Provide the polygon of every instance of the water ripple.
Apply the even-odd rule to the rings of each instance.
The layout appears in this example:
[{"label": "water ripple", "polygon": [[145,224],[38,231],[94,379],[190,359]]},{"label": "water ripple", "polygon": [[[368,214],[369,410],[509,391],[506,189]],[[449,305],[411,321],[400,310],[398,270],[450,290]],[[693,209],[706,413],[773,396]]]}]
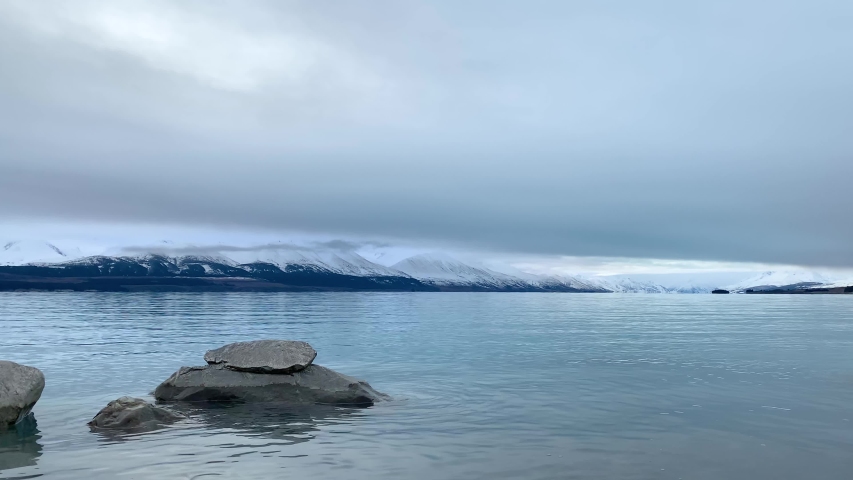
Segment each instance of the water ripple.
[{"label": "water ripple", "polygon": [[[47,387],[35,410],[37,425],[0,435],[0,478],[258,478],[313,475],[320,478],[589,479],[750,479],[851,478],[853,433],[853,296],[825,296],[350,293],[258,294],[92,293],[0,293],[0,357],[40,367],[47,377]],[[292,408],[241,405],[217,409],[186,408],[190,420],[156,432],[132,435],[104,435],[90,432],[85,424],[105,403],[123,395],[144,396],[180,366],[201,364],[205,350],[234,341],[256,338],[291,338],[309,341],[319,352],[316,362],[366,380],[395,399],[368,409]]]}]

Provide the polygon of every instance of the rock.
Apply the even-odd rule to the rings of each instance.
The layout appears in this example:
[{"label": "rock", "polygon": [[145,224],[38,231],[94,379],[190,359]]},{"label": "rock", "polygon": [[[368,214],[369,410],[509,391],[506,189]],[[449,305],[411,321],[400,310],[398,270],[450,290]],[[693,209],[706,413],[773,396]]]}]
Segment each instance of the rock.
[{"label": "rock", "polygon": [[299,341],[271,340],[240,342],[229,344],[217,349],[208,351],[204,356],[204,360],[209,364],[221,364],[232,370],[255,373],[278,374],[287,374],[301,371],[311,364],[318,353],[307,343]]},{"label": "rock", "polygon": [[7,361],[0,361],[0,428],[7,428],[24,419],[38,400],[45,386],[45,378],[41,371],[36,368],[22,365]]},{"label": "rock", "polygon": [[163,408],[151,404],[141,399],[126,396],[110,402],[87,424],[94,429],[115,429],[152,430],[183,419],[183,417]]},{"label": "rock", "polygon": [[368,406],[390,397],[373,389],[368,383],[336,372],[330,369],[317,365],[310,365],[303,370],[289,375],[274,375],[235,371],[220,365],[208,365],[203,367],[183,367],[156,388],[154,394],[158,401],[234,401],[257,402],[280,402],[290,404],[326,404]]}]

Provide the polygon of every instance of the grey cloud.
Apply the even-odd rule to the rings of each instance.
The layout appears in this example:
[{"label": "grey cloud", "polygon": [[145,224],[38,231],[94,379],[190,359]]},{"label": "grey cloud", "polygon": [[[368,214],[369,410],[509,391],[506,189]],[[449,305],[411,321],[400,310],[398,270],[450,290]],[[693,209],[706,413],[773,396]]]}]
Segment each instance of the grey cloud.
[{"label": "grey cloud", "polygon": [[367,246],[378,248],[391,247],[387,242],[367,241],[357,241],[338,239],[324,241],[306,241],[302,244],[278,242],[253,245],[205,244],[182,244],[176,245],[168,240],[158,244],[133,245],[120,247],[124,254],[141,254],[156,253],[170,255],[210,255],[233,252],[284,251],[305,252],[328,251],[351,252]]},{"label": "grey cloud", "polygon": [[213,255],[221,253],[236,252],[251,252],[275,250],[305,252],[314,251],[311,247],[298,245],[287,243],[274,243],[258,245],[242,246],[220,244],[214,245],[174,245],[167,243],[162,244],[148,245],[135,245],[120,247],[123,253],[131,255],[138,254],[147,254],[151,253],[167,255]]},{"label": "grey cloud", "polygon": [[337,239],[326,241],[319,241],[311,242],[311,245],[315,248],[327,249],[332,250],[349,252],[358,250],[365,247],[380,248],[387,248],[392,246],[388,242],[374,241],[357,241]]},{"label": "grey cloud", "polygon": [[[853,266],[853,221],[849,212],[853,115],[853,66],[847,61],[853,42],[850,2],[627,2],[420,2],[336,3],[298,2],[82,3],[73,11],[50,13],[56,2],[4,2],[0,25],[0,216],[209,225],[224,229],[290,229],[334,235],[393,238],[535,254],[671,258]],[[196,19],[172,54],[146,46],[156,34],[143,29],[183,15]],[[114,12],[149,13],[151,24],[117,23],[125,32],[112,34],[85,18],[106,5]],[[210,36],[206,24],[221,29],[222,36]]]}]

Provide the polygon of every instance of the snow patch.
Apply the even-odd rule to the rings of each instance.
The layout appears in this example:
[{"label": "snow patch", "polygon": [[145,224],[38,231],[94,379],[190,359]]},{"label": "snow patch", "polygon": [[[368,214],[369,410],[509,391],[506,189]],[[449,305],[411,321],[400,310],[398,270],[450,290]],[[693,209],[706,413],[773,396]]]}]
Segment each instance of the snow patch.
[{"label": "snow patch", "polygon": [[738,291],[761,288],[780,288],[799,284],[808,285],[821,286],[831,284],[837,280],[830,277],[825,274],[816,272],[801,270],[794,271],[769,271],[758,274],[736,283],[725,287],[727,290]]},{"label": "snow patch", "polygon": [[83,257],[83,254],[79,248],[60,248],[56,245],[52,243],[43,241],[11,241],[4,244],[2,250],[0,250],[0,266],[18,266],[32,264],[57,263]]}]

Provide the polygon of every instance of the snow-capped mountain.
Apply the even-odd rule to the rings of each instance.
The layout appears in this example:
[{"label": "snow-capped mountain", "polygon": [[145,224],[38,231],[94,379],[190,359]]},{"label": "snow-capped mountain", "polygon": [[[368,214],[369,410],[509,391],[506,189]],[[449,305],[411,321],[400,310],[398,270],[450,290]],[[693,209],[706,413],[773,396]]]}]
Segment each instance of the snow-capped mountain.
[{"label": "snow-capped mountain", "polygon": [[32,263],[53,263],[71,260],[82,257],[83,255],[79,248],[61,248],[49,242],[37,241],[24,241],[19,240],[5,242],[0,249],[0,265],[6,266],[13,265],[20,265]]},{"label": "snow-capped mountain", "polygon": [[490,290],[523,289],[527,283],[521,279],[482,268],[472,267],[445,254],[437,253],[414,255],[395,264],[391,267],[421,281],[438,286],[448,287],[463,286]]},{"label": "snow-capped mountain", "polygon": [[676,289],[664,287],[665,286],[652,282],[635,280],[631,278],[619,277],[598,277],[590,278],[589,282],[599,287],[612,292],[621,293],[678,293]]},{"label": "snow-capped mountain", "polygon": [[[327,249],[312,249],[286,244],[267,245],[256,248],[223,247],[220,252],[213,247],[195,249],[191,246],[166,244],[152,247],[153,253],[142,253],[134,246],[132,255],[98,255],[72,259],[60,255],[58,261],[29,262],[30,257],[15,257],[0,273],[31,277],[72,278],[147,278],[149,282],[175,282],[167,279],[223,279],[230,278],[260,281],[301,289],[310,288],[481,291],[602,292],[606,289],[575,277],[563,276],[542,276],[519,272],[515,275],[498,272],[482,266],[473,266],[441,253],[415,255],[388,267],[369,261],[354,251]],[[203,253],[188,255],[193,249]]]},{"label": "snow-capped mountain", "polygon": [[843,279],[830,282],[824,287],[829,288],[849,287],[853,286],[853,277],[844,277]]},{"label": "snow-capped mountain", "polygon": [[0,290],[97,290],[120,291],[147,290],[171,291],[202,290],[298,291],[313,290],[368,290],[433,291],[437,289],[405,275],[354,257],[337,255],[320,258],[305,256],[297,258],[270,258],[264,255],[247,257],[248,263],[241,263],[228,257],[212,255],[193,255],[167,256],[159,254],[128,256],[94,256],[54,263],[26,263],[22,265],[0,266]]},{"label": "snow-capped mountain", "polygon": [[85,257],[70,261],[50,264],[30,264],[21,267],[33,266],[38,267],[42,266],[58,270],[62,269],[73,273],[103,276],[117,275],[138,276],[149,276],[236,277],[244,276],[247,272],[229,259],[222,257],[188,255],[171,257],[157,254],[148,254],[132,256],[109,256],[101,255]]},{"label": "snow-capped mountain", "polygon": [[371,262],[354,252],[336,251],[313,251],[305,249],[292,249],[288,248],[280,249],[269,248],[258,250],[245,250],[228,253],[228,258],[239,264],[266,263],[275,265],[285,271],[296,269],[309,269],[321,272],[330,272],[344,275],[361,276],[406,276],[403,272]]},{"label": "snow-capped mountain", "polygon": [[745,279],[739,282],[729,285],[725,288],[732,291],[759,290],[782,289],[818,287],[832,284],[838,281],[838,278],[833,278],[825,274],[816,272],[799,271],[769,271],[758,274]]},{"label": "snow-capped mountain", "polygon": [[391,267],[425,283],[449,290],[523,291],[561,291],[565,292],[578,291],[606,291],[601,288],[573,277],[547,276],[540,276],[523,272],[512,274],[498,272],[482,266],[473,266],[443,253],[431,253],[412,256],[396,263]]},{"label": "snow-capped mountain", "polygon": [[547,291],[560,291],[573,290],[593,292],[599,292],[608,291],[600,286],[595,282],[580,276],[560,275],[538,275],[523,271],[510,265],[500,264],[493,269],[486,267],[481,267],[482,269],[491,271],[519,279],[529,284]]},{"label": "snow-capped mountain", "polygon": [[133,247],[129,249],[115,247],[104,250],[108,254],[84,256],[81,248],[36,241],[12,241],[4,244],[0,250],[0,274],[7,276],[24,276],[30,279],[47,278],[109,278],[113,289],[119,278],[136,278],[136,284],[150,283],[160,285],[182,283],[174,279],[191,279],[220,282],[216,288],[223,288],[221,279],[241,279],[245,288],[286,289],[362,289],[481,291],[664,293],[707,293],[721,287],[734,292],[794,292],[806,289],[847,287],[853,285],[853,276],[794,270],[762,272],[722,272],[621,275],[587,277],[564,275],[536,275],[507,266],[496,265],[500,271],[478,264],[466,263],[444,253],[416,254],[389,266],[370,261],[354,251],[328,248],[311,248],[288,244],[272,244],[251,248],[220,246],[198,248],[166,241],[149,248]]},{"label": "snow-capped mountain", "polygon": [[708,293],[725,285],[742,280],[747,277],[755,275],[751,272],[692,272],[690,273],[637,274],[625,274],[591,277],[589,281],[615,292],[628,293]]},{"label": "snow-capped mountain", "polygon": [[604,292],[609,291],[609,289],[583,278],[574,276],[566,276],[551,275],[547,276],[532,276],[535,278],[526,277],[528,282],[541,288],[547,290],[559,291],[567,289],[572,289],[580,291],[597,292]]}]

